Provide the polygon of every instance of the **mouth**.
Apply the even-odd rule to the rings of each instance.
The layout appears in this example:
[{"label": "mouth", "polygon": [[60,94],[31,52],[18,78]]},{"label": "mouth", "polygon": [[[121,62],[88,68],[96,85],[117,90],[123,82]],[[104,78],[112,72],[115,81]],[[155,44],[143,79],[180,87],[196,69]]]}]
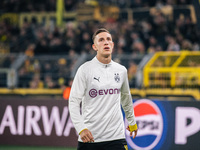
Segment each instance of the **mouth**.
[{"label": "mouth", "polygon": [[104,50],[110,50],[110,48],[108,47],[104,47]]}]

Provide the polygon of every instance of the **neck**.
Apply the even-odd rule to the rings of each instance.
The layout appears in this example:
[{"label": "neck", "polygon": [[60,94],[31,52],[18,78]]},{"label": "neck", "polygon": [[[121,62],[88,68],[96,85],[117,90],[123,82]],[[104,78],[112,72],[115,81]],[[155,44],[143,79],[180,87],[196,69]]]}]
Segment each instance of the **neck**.
[{"label": "neck", "polygon": [[98,61],[104,64],[109,64],[111,61],[111,55],[107,57],[99,57],[97,54],[96,58],[97,56]]}]

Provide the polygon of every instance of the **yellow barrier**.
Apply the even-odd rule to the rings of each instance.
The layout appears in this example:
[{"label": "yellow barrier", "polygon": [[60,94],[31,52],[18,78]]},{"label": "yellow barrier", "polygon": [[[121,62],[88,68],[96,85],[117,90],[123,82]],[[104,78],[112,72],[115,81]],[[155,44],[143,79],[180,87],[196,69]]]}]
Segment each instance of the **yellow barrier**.
[{"label": "yellow barrier", "polygon": [[15,13],[5,13],[1,15],[0,16],[0,21],[7,20],[12,24],[17,25],[18,25],[19,14]]},{"label": "yellow barrier", "polygon": [[47,95],[51,96],[52,95],[60,95],[64,92],[63,91],[62,89],[42,89],[44,88],[39,89],[35,89],[21,88],[12,89],[4,88],[0,88],[0,95],[11,95],[9,96],[16,95],[23,95],[21,96],[30,95]]},{"label": "yellow barrier", "polygon": [[[20,14],[19,23],[19,25],[21,28],[24,22],[24,20],[28,20],[26,21],[30,22],[33,20],[31,19],[35,19],[38,21],[36,22],[40,24],[44,23],[47,27],[48,26],[50,25],[52,21],[56,21],[56,12],[51,12],[47,13],[41,12],[37,12],[39,13],[24,13]],[[71,13],[66,12],[63,14],[63,18],[65,19],[74,18],[75,20],[76,16],[76,12],[69,12]]]},{"label": "yellow barrier", "polygon": [[143,76],[144,80],[143,85],[146,88],[196,88],[196,89],[200,87],[200,52],[190,51],[183,51],[179,52],[159,52],[155,54],[149,62],[148,62],[144,68],[144,72]]},{"label": "yellow barrier", "polygon": [[96,1],[89,1],[94,3],[92,4],[84,3],[80,3],[77,7],[76,11],[72,11],[64,10],[63,5],[64,1],[62,0],[58,0],[57,3],[57,12],[40,12],[18,13],[8,13],[0,14],[0,21],[7,19],[13,24],[18,25],[21,27],[26,19],[30,23],[34,18],[39,24],[43,23],[48,26],[49,26],[51,21],[53,20],[53,21],[57,22],[57,25],[61,25],[63,20],[67,21],[65,20],[83,21],[97,20],[103,22],[109,20],[107,19],[111,19],[115,20],[119,18],[121,13],[122,15],[123,13],[127,15],[127,21],[131,23],[134,21],[134,14],[136,13],[149,12],[149,14],[153,16],[156,15],[161,12],[169,19],[172,20],[173,18],[173,10],[177,9],[182,10],[186,10],[190,11],[190,16],[192,20],[193,24],[197,22],[195,12],[193,5],[188,5],[174,8],[176,7],[165,6],[161,8],[163,9],[158,9],[155,7],[148,8],[128,9],[124,9],[120,10],[120,8],[115,6],[108,6],[102,7],[99,5],[97,5]]},{"label": "yellow barrier", "polygon": [[[164,100],[198,100],[199,102],[200,98],[200,93],[198,89],[179,89],[181,88],[173,89],[169,88],[165,89],[156,88],[152,89],[132,89],[134,88],[130,89],[132,95],[134,99],[143,98],[157,99]],[[0,93],[1,97],[6,96],[34,96],[39,97],[44,96],[48,96],[50,97],[55,96],[58,98],[63,96],[63,90],[61,89],[26,89],[20,88],[12,89],[4,88],[0,88]]]}]

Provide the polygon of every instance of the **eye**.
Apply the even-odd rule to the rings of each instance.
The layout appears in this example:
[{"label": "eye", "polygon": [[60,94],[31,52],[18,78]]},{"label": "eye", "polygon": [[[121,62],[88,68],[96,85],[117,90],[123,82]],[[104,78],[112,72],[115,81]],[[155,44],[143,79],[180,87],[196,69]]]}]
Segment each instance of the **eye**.
[{"label": "eye", "polygon": [[100,38],[99,41],[103,41],[103,38]]},{"label": "eye", "polygon": [[111,38],[109,37],[106,39],[109,41],[111,41]]}]

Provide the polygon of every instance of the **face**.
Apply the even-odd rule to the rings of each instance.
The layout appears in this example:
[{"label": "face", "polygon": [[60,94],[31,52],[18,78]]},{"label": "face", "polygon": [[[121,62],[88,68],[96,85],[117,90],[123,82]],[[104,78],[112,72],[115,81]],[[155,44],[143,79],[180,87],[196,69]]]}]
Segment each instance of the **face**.
[{"label": "face", "polygon": [[110,34],[106,32],[102,32],[97,35],[96,36],[94,40],[94,44],[92,46],[95,51],[97,51],[97,55],[104,57],[108,57],[111,56],[114,45],[113,40],[112,42],[112,38]]}]

